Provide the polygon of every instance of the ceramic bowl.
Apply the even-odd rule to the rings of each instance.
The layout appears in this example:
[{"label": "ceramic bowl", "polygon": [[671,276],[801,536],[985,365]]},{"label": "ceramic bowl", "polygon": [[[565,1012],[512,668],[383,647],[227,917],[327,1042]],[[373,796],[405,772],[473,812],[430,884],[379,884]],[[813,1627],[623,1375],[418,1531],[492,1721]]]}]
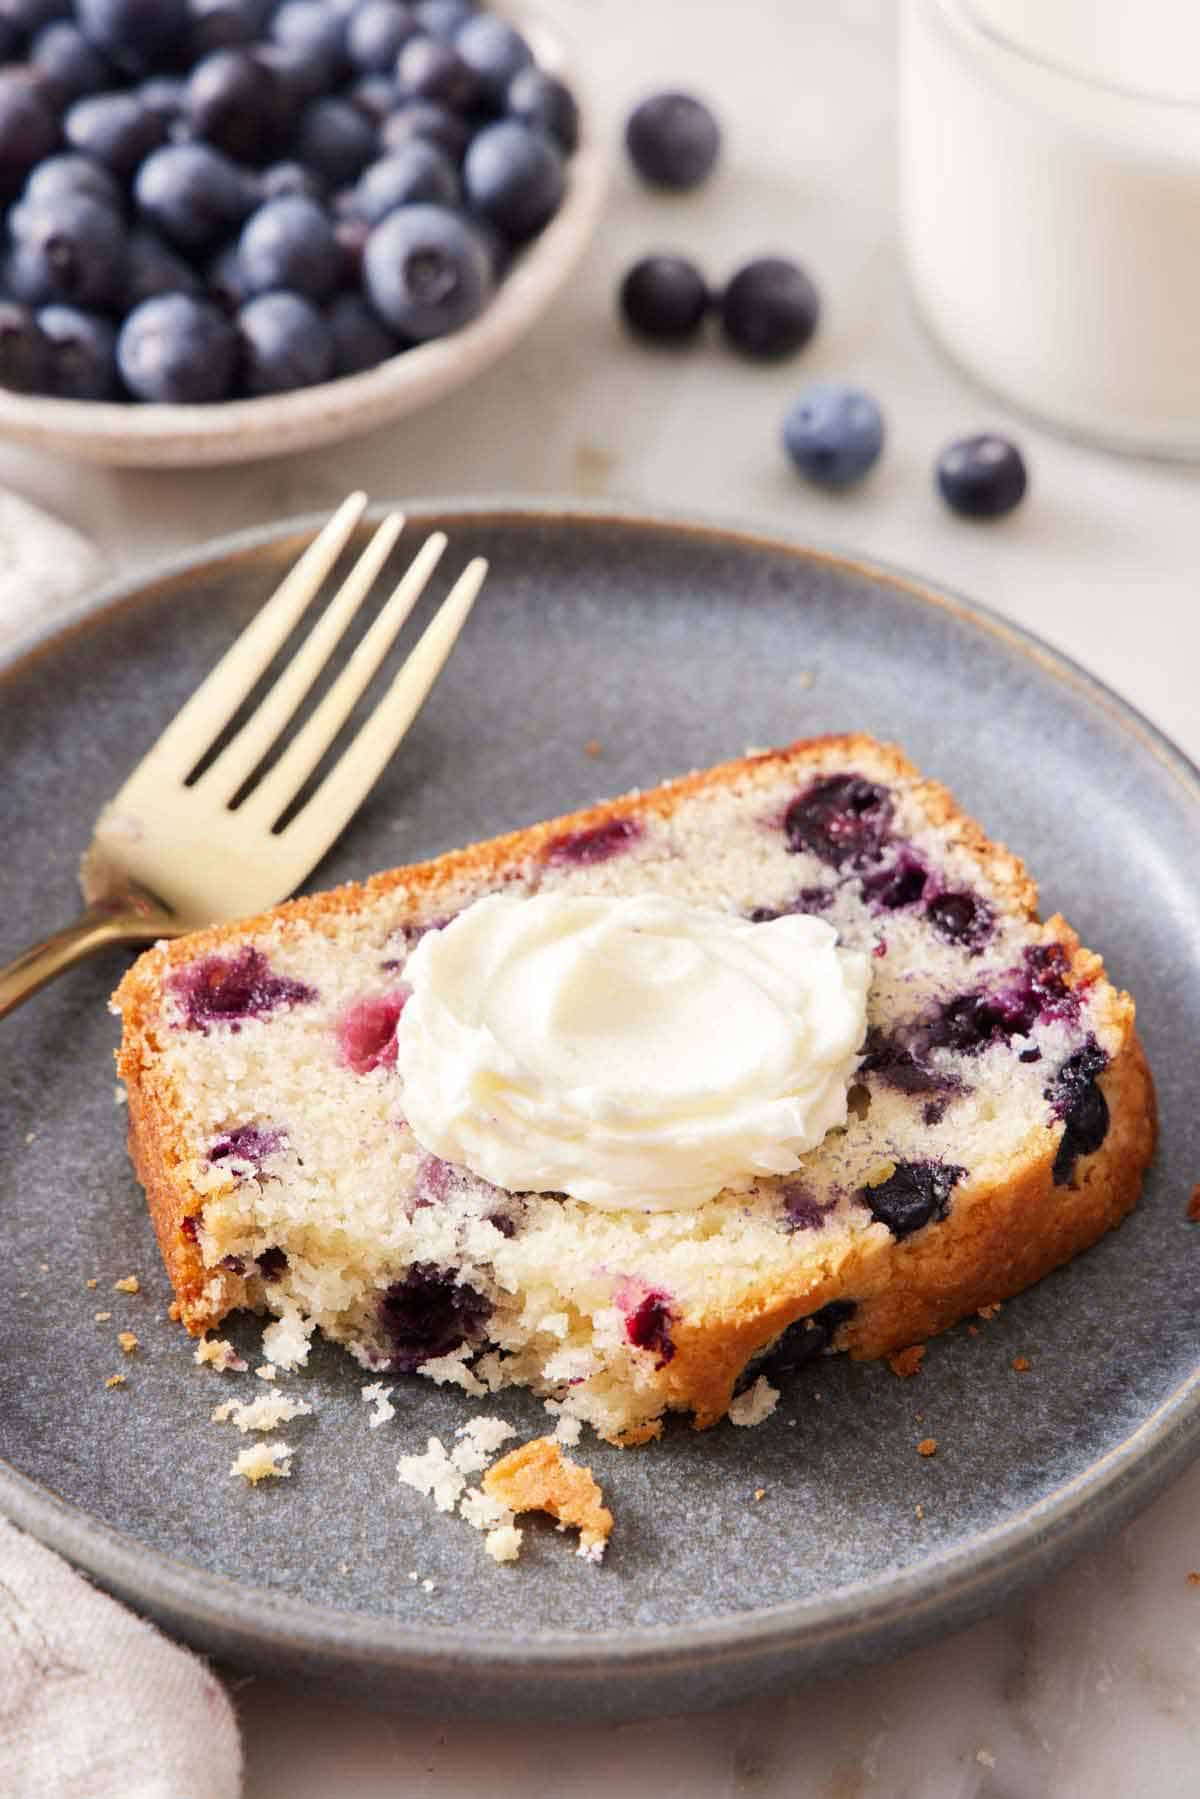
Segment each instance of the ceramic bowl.
[{"label": "ceramic bowl", "polygon": [[514,345],[533,326],[570,275],[597,226],[607,184],[607,156],[585,88],[554,37],[526,21],[521,22],[542,66],[568,79],[580,107],[580,142],[567,164],[568,188],[558,214],[515,260],[483,314],[462,330],[406,351],[362,373],[284,394],[205,405],[146,404],[66,400],[0,391],[0,442],[18,443],[71,460],[113,466],[209,466],[257,460],[327,444],[387,425],[472,380]]}]

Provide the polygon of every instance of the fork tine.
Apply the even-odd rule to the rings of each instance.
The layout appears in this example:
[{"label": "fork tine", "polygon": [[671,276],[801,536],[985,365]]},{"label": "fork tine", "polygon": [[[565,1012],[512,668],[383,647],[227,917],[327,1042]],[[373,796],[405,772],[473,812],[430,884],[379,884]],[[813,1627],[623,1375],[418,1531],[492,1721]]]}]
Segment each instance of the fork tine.
[{"label": "fork tine", "polygon": [[238,809],[240,816],[269,830],[321,759],[380,665],[425,588],[447,542],[444,533],[433,533],[421,548],[338,677],[276,763]]},{"label": "fork tine", "polygon": [[328,849],[371,790],[423,704],[461,630],[487,573],[487,561],[477,557],[465,568],[385,694],[319,788],[277,840],[292,859],[307,872]]},{"label": "fork tine", "polygon": [[358,610],[371,591],[403,528],[403,517],[392,512],[383,521],[306,638],[248,720],[218,756],[199,782],[217,802],[228,803],[263,759],[319,675]]},{"label": "fork tine", "polygon": [[367,495],[356,491],[343,502],[293,566],[275,592],[176,715],[143,760],[152,763],[155,775],[184,779],[255,684],[317,592],[351,536],[367,504]]}]

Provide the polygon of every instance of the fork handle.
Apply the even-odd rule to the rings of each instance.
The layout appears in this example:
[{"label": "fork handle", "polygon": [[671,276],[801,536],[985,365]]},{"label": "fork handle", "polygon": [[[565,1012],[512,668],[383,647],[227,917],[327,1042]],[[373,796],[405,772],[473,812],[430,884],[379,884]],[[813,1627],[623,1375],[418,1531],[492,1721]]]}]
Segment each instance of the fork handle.
[{"label": "fork handle", "polygon": [[161,917],[150,918],[126,907],[114,908],[111,902],[90,904],[74,922],[30,947],[0,970],[0,1018],[5,1016],[54,977],[109,946],[123,943],[150,942],[164,934]]}]

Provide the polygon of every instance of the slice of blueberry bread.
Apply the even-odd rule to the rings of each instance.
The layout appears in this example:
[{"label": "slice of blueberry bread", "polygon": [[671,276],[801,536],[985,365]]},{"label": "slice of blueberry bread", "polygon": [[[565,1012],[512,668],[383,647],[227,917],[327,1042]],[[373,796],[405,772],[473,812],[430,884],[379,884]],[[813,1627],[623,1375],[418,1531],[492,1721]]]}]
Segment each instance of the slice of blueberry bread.
[{"label": "slice of blueberry bread", "polygon": [[[300,1361],[317,1326],[372,1370],[417,1371],[478,1393],[512,1383],[530,1386],[616,1442],[645,1440],[668,1409],[690,1410],[701,1427],[721,1418],[749,1368],[776,1378],[830,1348],[873,1358],[920,1341],[981,1306],[1010,1296],[1097,1239],[1135,1204],[1154,1142],[1154,1091],[1134,1026],[1134,1007],[1060,917],[1038,922],[1035,888],[1022,867],[893,749],[860,736],[822,738],[745,759],[275,911],[155,947],[137,961],[114,996],[125,1025],[118,1065],[128,1091],[131,1148],[185,1325],[201,1334],[239,1306],[273,1313],[265,1350],[279,1363]],[[408,1124],[395,1044],[413,946],[475,900],[493,894],[660,895],[761,923],[794,911],[817,914],[871,961],[866,1034],[845,1120],[787,1176],[756,1177],[689,1210],[601,1209],[555,1193],[505,1191],[426,1151]]]}]

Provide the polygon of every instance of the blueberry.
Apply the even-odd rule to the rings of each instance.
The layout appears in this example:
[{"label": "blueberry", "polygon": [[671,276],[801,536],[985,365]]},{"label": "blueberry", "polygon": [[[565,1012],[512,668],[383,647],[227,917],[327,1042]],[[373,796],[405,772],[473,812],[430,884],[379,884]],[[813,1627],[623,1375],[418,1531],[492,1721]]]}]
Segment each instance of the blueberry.
[{"label": "blueberry", "polygon": [[277,1152],[286,1140],[284,1133],[280,1130],[255,1124],[247,1124],[236,1127],[220,1136],[213,1144],[207,1156],[211,1164],[230,1159],[260,1163],[269,1155]]},{"label": "blueberry", "polygon": [[326,317],[332,343],[332,374],[339,377],[359,373],[375,366],[397,353],[401,346],[377,318],[360,294],[348,291],[339,295],[329,308]]},{"label": "blueberry", "polygon": [[936,933],[946,941],[976,950],[981,946],[991,929],[993,921],[991,909],[980,898],[964,891],[947,891],[932,899],[926,908],[926,916]]},{"label": "blueberry", "polygon": [[650,1351],[657,1356],[657,1368],[662,1368],[674,1358],[676,1348],[671,1336],[671,1326],[675,1319],[675,1313],[665,1294],[655,1291],[646,1295],[625,1318],[626,1339],[635,1347]]},{"label": "blueberry", "polygon": [[367,240],[373,227],[363,218],[356,215],[345,215],[337,219],[334,229],[338,250],[338,269],[339,281],[342,286],[356,289],[361,287],[363,278],[363,262]]},{"label": "blueberry", "polygon": [[31,37],[48,24],[69,15],[72,10],[71,0],[0,0],[0,14],[22,36]]},{"label": "blueberry", "polygon": [[860,883],[863,896],[872,910],[897,911],[915,904],[924,896],[929,879],[929,870],[920,856],[907,846],[902,846],[892,864],[886,868],[863,876]]},{"label": "blueberry", "polygon": [[963,516],[980,519],[998,518],[1012,511],[1022,500],[1027,488],[1027,471],[1021,452],[1011,441],[995,434],[987,433],[954,441],[942,453],[937,462],[936,477],[938,488],[951,509]]},{"label": "blueberry", "polygon": [[336,1030],[341,1063],[360,1075],[395,1067],[397,1056],[396,1028],[408,996],[408,989],[403,987],[386,994],[375,994],[354,1001],[341,1016]]},{"label": "blueberry", "polygon": [[104,310],[115,307],[122,297],[127,272],[128,244],[124,223],[111,207],[78,192],[20,207],[18,250],[30,282],[43,299]]},{"label": "blueberry", "polygon": [[394,81],[389,75],[369,74],[361,77],[346,90],[346,96],[374,125],[379,126],[399,104],[399,94]]},{"label": "blueberry", "polygon": [[55,149],[59,134],[58,123],[45,97],[26,73],[15,69],[0,69],[0,200],[8,199],[19,192],[29,172]]},{"label": "blueberry", "polygon": [[941,1074],[920,1060],[914,1052],[896,1036],[885,1032],[878,1025],[869,1028],[858,1072],[859,1077],[876,1075],[887,1085],[898,1091],[911,1094],[935,1093],[955,1088],[958,1084],[953,1077]]},{"label": "blueberry", "polygon": [[454,48],[476,77],[481,100],[497,111],[503,110],[508,85],[520,71],[533,64],[533,54],[524,37],[508,22],[489,13],[476,13],[461,26],[454,37]]},{"label": "blueberry", "polygon": [[426,201],[452,208],[460,198],[459,183],[454,166],[444,153],[428,142],[415,138],[401,149],[370,165],[353,192],[354,209],[373,226],[398,206]]},{"label": "blueberry", "polygon": [[456,330],[478,314],[490,296],[492,277],[486,249],[477,233],[458,215],[441,207],[424,204],[397,209],[372,231],[365,248],[364,275],[367,297],[374,310],[401,336],[419,342]]},{"label": "blueberry", "polygon": [[413,1263],[402,1280],[387,1289],[380,1306],[380,1322],[391,1346],[391,1369],[396,1372],[414,1372],[427,1360],[447,1355],[481,1338],[492,1308],[487,1298],[474,1288],[431,1263]]},{"label": "blueberry", "polygon": [[169,64],[186,41],[189,27],[188,0],[75,0],[75,17],[84,35],[119,67],[132,74],[139,75]]},{"label": "blueberry", "polygon": [[270,36],[280,45],[300,55],[325,64],[332,72],[324,85],[331,85],[346,72],[347,21],[345,16],[321,0],[285,0],[276,10],[270,21]]},{"label": "blueberry", "polygon": [[139,83],[136,92],[138,98],[147,111],[160,120],[165,130],[170,132],[177,126],[185,106],[186,87],[184,81],[177,76],[153,75]]},{"label": "blueberry", "polygon": [[417,99],[434,101],[460,113],[466,113],[474,106],[479,94],[478,78],[452,46],[427,35],[419,35],[410,39],[399,52],[395,71],[397,86],[402,99]]},{"label": "blueberry", "polygon": [[783,428],[784,445],[795,466],[813,482],[824,487],[841,488],[860,480],[877,461],[884,443],[884,423],[876,401],[863,390],[847,384],[819,382],[807,388],[787,414]]},{"label": "blueberry", "polygon": [[316,991],[305,984],[275,973],[263,952],[248,944],[233,957],[209,955],[176,971],[168,980],[172,995],[180,1005],[186,1027],[206,1032],[211,1024],[224,1023],[237,1030],[243,1021],[260,1017],[281,1006],[308,1003],[316,999]]},{"label": "blueberry", "polygon": [[626,125],[626,145],[636,170],[647,182],[668,188],[682,191],[696,186],[708,176],[717,161],[721,141],[719,125],[710,109],[701,101],[683,92],[663,92],[647,98],[634,109]]},{"label": "blueberry", "polygon": [[210,145],[180,143],[154,151],[138,170],[134,195],[144,217],[188,255],[204,254],[239,226],[250,209],[253,197],[251,187],[239,166]]},{"label": "blueberry", "polygon": [[294,153],[299,160],[312,168],[333,188],[352,184],[377,152],[377,132],[370,120],[349,100],[333,97],[318,99],[310,103],[302,113],[294,144]]},{"label": "blueberry", "polygon": [[122,304],[125,311],[156,295],[172,292],[202,293],[203,285],[196,271],[168,243],[149,227],[139,226],[134,228],[129,237],[127,272]]},{"label": "blueberry", "polygon": [[241,343],[242,379],[247,392],[254,396],[284,392],[315,385],[329,378],[333,368],[333,344],[329,327],[317,308],[297,293],[276,291],[259,295],[243,306],[235,318]]},{"label": "blueberry", "polygon": [[470,143],[463,164],[464,187],[469,204],[514,241],[522,241],[538,233],[558,209],[565,187],[563,158],[549,140],[514,120],[505,120],[482,129]]},{"label": "blueberry", "polygon": [[820,310],[819,294],[809,276],[797,265],[783,258],[757,258],[738,271],[727,285],[720,303],[722,324],[728,340],[741,351],[756,358],[774,359],[796,352],[808,342],[816,327]]},{"label": "blueberry", "polygon": [[38,323],[50,346],[50,391],[58,397],[82,400],[107,400],[117,397],[118,389],[115,355],[116,336],[112,324],[101,315],[68,306],[50,305],[38,312]]},{"label": "blueberry", "polygon": [[256,44],[253,48],[254,61],[270,73],[288,117],[298,117],[301,109],[311,101],[325,96],[335,83],[334,69],[328,61],[315,53],[305,53],[282,44],[268,42]]},{"label": "blueberry", "polygon": [[593,827],[564,834],[549,841],[542,850],[543,860],[550,865],[592,866],[606,861],[630,848],[642,836],[642,827],[635,818],[611,818]]},{"label": "blueberry", "polygon": [[108,168],[89,157],[75,153],[61,153],[43,160],[30,174],[22,199],[22,205],[36,206],[44,202],[54,202],[67,194],[84,195],[119,212],[123,210],[124,196],[121,184]]},{"label": "blueberry", "polygon": [[1100,1147],[1107,1134],[1110,1116],[1106,1098],[1097,1083],[1097,1077],[1108,1066],[1108,1057],[1090,1036],[1085,1045],[1068,1058],[1044,1090],[1044,1096],[1051,1101],[1056,1115],[1063,1119],[1065,1127],[1054,1162],[1052,1179],[1056,1185],[1070,1184],[1078,1157],[1092,1153]]},{"label": "blueberry", "polygon": [[868,1209],[875,1220],[884,1224],[896,1240],[902,1240],[929,1223],[944,1220],[948,1213],[953,1187],[965,1177],[966,1170],[956,1165],[932,1161],[896,1162],[891,1174],[882,1182],[859,1190],[856,1196]]},{"label": "blueberry", "polygon": [[420,30],[411,8],[397,0],[362,0],[349,18],[346,34],[346,47],[351,63],[364,74],[391,73],[402,46]]},{"label": "blueberry", "polygon": [[50,383],[50,347],[29,307],[6,301],[0,303],[0,387],[21,393],[46,392]]},{"label": "blueberry", "polygon": [[505,99],[505,108],[510,116],[556,140],[562,150],[569,154],[577,147],[579,136],[579,110],[573,95],[565,83],[535,66],[530,65],[519,70],[510,82]]},{"label": "blueberry", "polygon": [[297,161],[286,160],[271,164],[262,171],[258,181],[258,193],[262,202],[283,198],[302,197],[323,203],[327,192],[325,184],[317,174]]},{"label": "blueberry", "polygon": [[239,239],[238,253],[248,291],[253,295],[283,288],[320,302],[330,297],[337,287],[339,260],[333,225],[324,207],[302,196],[269,201],[249,217]]},{"label": "blueberry", "polygon": [[137,166],[163,139],[166,131],[161,117],[150,111],[134,92],[113,91],[84,97],[70,107],[64,118],[64,133],[72,148],[95,158],[121,177],[128,178]]},{"label": "blueberry", "polygon": [[838,1330],[852,1318],[857,1309],[857,1302],[850,1300],[840,1299],[829,1302],[807,1317],[797,1320],[786,1328],[769,1348],[763,1357],[751,1365],[750,1374],[765,1373],[772,1379],[790,1376],[829,1350]]},{"label": "blueberry", "polygon": [[195,64],[188,78],[185,95],[186,118],[192,135],[209,142],[229,156],[242,161],[261,162],[277,152],[289,124],[287,98],[276,76],[247,50],[232,48],[213,52]]},{"label": "blueberry", "polygon": [[82,96],[97,93],[112,83],[113,73],[101,51],[94,46],[72,22],[61,20],[45,26],[35,39],[30,51],[29,61],[39,74],[43,89],[61,109]]},{"label": "blueberry", "polygon": [[886,788],[854,774],[839,774],[819,778],[789,806],[783,821],[789,850],[795,853],[807,850],[832,867],[861,867],[877,859],[889,833],[894,801]]},{"label": "blueberry", "polygon": [[472,0],[416,0],[413,10],[419,28],[433,37],[449,42],[477,10]]},{"label": "blueberry", "polygon": [[411,101],[400,106],[383,120],[379,134],[381,146],[387,153],[398,149],[415,137],[434,143],[441,148],[456,162],[460,161],[470,140],[470,128],[460,116],[435,102]]},{"label": "blueberry", "polygon": [[200,291],[206,291],[209,298],[230,315],[234,314],[252,297],[247,289],[236,241],[223,247],[205,267],[203,283]]},{"label": "blueberry", "polygon": [[[150,298],[130,312],[120,330],[117,347],[118,367],[125,385],[136,399],[185,404],[222,401],[231,394],[237,363],[237,334],[218,308],[206,300],[183,294],[169,294]],[[249,946],[234,960],[213,956],[174,977],[173,985],[184,1001],[189,1028],[206,1029],[214,1021],[237,1022],[282,1004],[290,1004],[314,997],[310,988],[271,973],[262,953]]]},{"label": "blueberry", "polygon": [[243,47],[254,43],[264,28],[270,9],[270,0],[189,0],[190,22],[188,49],[193,62],[218,49]]},{"label": "blueberry", "polygon": [[620,289],[620,307],[627,323],[637,334],[655,341],[678,342],[693,338],[709,309],[710,297],[706,283],[694,264],[679,256],[660,254],[642,259],[627,272]]}]

